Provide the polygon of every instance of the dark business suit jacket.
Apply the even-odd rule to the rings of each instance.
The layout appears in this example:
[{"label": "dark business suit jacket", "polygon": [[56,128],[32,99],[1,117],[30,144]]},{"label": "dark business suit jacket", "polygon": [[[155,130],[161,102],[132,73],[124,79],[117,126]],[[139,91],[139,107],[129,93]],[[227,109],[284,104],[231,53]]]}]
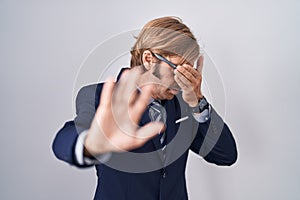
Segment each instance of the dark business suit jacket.
[{"label": "dark business suit jacket", "polygon": [[[207,162],[214,163],[218,165],[231,165],[236,162],[237,156],[237,151],[235,142],[230,130],[212,107],[211,119],[204,123],[198,123],[193,117],[188,106],[182,99],[181,93],[171,100],[165,101],[165,106],[167,113],[167,126],[166,130],[167,140],[167,147],[165,151],[165,156],[162,154],[159,136],[155,137],[147,142],[143,146],[128,153],[113,153],[112,157],[104,164],[95,165],[98,178],[98,183],[94,198],[102,200],[184,200],[188,199],[185,174],[186,165],[189,149],[204,158]],[[75,166],[82,167],[90,167],[87,165],[79,165],[76,161],[74,151],[75,145],[79,134],[84,130],[88,129],[90,125],[97,107],[98,107],[103,83],[83,87],[79,92],[76,101],[76,117],[73,121],[66,122],[57,134],[53,143],[53,150],[57,158]],[[143,115],[139,125],[143,125],[149,122],[148,110],[146,110]],[[176,120],[188,115],[188,119],[179,123],[175,123]]]}]

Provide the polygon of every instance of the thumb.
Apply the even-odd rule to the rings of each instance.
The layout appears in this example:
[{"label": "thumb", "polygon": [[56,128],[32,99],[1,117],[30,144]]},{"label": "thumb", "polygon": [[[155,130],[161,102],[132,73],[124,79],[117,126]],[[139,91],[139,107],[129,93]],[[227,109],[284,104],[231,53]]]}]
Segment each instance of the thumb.
[{"label": "thumb", "polygon": [[196,65],[197,63],[197,70],[201,75],[202,73],[203,67],[204,57],[202,54],[198,59]]},{"label": "thumb", "polygon": [[157,135],[159,133],[165,130],[165,127],[163,123],[161,122],[150,122],[143,126],[139,129],[137,130],[136,135],[139,138],[146,140],[146,141]]}]

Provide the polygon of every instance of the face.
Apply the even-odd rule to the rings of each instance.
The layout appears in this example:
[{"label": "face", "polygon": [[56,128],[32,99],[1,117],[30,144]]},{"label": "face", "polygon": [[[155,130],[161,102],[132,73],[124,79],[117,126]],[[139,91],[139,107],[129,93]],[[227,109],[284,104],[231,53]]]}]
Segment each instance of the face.
[{"label": "face", "polygon": [[[157,83],[154,91],[153,92],[152,97],[156,99],[161,99],[161,100],[165,99],[169,100],[173,98],[179,91],[180,89],[178,85],[176,83],[174,79],[174,68],[172,68],[169,64],[154,57],[153,60],[152,74],[157,78],[156,83]],[[179,56],[168,56],[164,58],[176,65],[178,65],[181,60]]]}]

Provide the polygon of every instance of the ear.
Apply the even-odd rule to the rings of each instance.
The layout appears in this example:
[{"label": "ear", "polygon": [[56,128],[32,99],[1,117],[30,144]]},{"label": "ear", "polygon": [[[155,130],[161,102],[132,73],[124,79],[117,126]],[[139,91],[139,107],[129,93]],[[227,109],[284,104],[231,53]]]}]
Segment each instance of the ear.
[{"label": "ear", "polygon": [[143,64],[147,70],[150,70],[153,65],[153,58],[152,54],[149,50],[145,50],[142,55],[142,60]]}]

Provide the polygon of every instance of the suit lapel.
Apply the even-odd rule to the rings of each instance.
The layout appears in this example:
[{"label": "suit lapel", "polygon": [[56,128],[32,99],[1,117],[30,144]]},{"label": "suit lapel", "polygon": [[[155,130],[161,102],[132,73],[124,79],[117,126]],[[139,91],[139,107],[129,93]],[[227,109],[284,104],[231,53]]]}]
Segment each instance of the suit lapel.
[{"label": "suit lapel", "polygon": [[[167,114],[166,127],[166,138],[165,138],[167,146],[164,151],[164,154],[163,152],[161,148],[162,148],[162,144],[160,142],[160,136],[158,135],[152,139],[152,142],[154,146],[156,151],[157,151],[158,155],[163,163],[169,163],[165,161],[167,161],[168,157],[170,157],[172,152],[172,148],[169,148],[169,144],[175,136],[178,130],[179,126],[179,124],[175,124],[176,119],[180,118],[181,113],[180,110],[180,106],[175,106],[175,99],[167,101],[166,102],[164,106],[166,110]],[[165,153],[165,157],[164,155]]]},{"label": "suit lapel", "polygon": [[[168,101],[167,108],[167,116],[169,117],[168,121],[167,142],[166,154],[165,163],[167,165],[175,161],[186,152],[189,148],[193,138],[192,136],[193,124],[193,118],[188,109],[187,105],[181,97],[181,92],[172,101]],[[186,118],[184,117],[188,117],[187,119],[177,123],[175,122],[179,119]]]},{"label": "suit lapel", "polygon": [[[162,146],[160,142],[160,138],[158,133],[156,136],[151,139],[151,144],[152,142],[153,147],[152,151],[157,151],[157,153],[160,159],[163,161],[163,155],[161,150],[159,150],[163,147]],[[150,122],[151,121],[149,117],[149,109],[146,109],[142,116],[141,120],[140,121],[139,125],[142,126]]]},{"label": "suit lapel", "polygon": [[[179,124],[175,124],[176,119],[180,118],[181,112],[180,113],[180,107],[176,106],[175,105],[175,101],[174,99],[170,101],[167,101],[166,106],[167,116],[167,120],[166,141],[167,139],[166,143],[167,145],[165,151],[165,161],[164,159],[165,164],[171,163],[169,161],[172,156],[173,147],[169,145],[169,144],[175,136],[178,130],[179,126]],[[178,108],[179,110],[177,110]]]},{"label": "suit lapel", "polygon": [[[175,124],[176,119],[179,118],[180,118],[181,112],[180,114],[180,108],[175,106],[175,104],[174,100],[170,101],[167,101],[165,108],[166,108],[167,114],[167,132],[166,139],[167,144],[174,138],[176,134],[179,127],[179,124]],[[178,108],[179,110],[177,110]]]}]

